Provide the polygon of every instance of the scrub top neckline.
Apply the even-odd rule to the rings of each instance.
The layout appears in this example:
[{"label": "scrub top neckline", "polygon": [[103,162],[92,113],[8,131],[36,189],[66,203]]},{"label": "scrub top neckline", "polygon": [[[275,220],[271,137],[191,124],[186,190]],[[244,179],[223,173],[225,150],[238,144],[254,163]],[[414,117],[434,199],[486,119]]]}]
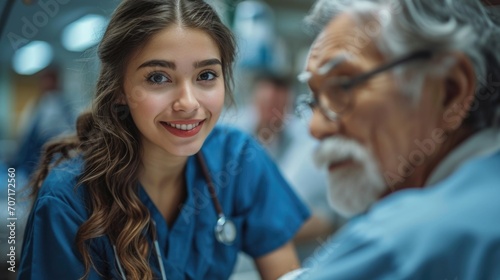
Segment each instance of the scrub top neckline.
[{"label": "scrub top neckline", "polygon": [[190,156],[187,161],[184,173],[187,191],[186,198],[178,215],[173,223],[171,228],[161,213],[149,196],[140,182],[138,184],[139,195],[140,199],[150,212],[151,218],[156,224],[156,233],[164,264],[167,259],[170,267],[172,265],[184,272],[189,257],[188,253],[193,245],[193,238],[195,226],[195,221],[194,217],[186,218],[185,214],[194,208],[194,203],[193,194],[195,179],[187,175],[195,173],[196,165],[195,157]]}]

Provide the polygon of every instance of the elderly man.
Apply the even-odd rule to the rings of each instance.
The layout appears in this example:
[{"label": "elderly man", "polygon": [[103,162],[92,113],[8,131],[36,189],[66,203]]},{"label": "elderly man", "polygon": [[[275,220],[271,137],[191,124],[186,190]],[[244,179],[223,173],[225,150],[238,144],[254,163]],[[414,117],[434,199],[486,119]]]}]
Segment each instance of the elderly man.
[{"label": "elderly man", "polygon": [[492,8],[478,0],[360,0],[340,1],[326,0],[317,2],[308,20],[321,29],[310,51],[305,72],[298,77],[308,83],[312,93],[309,102],[312,109],[311,134],[322,142],[315,155],[317,163],[328,170],[330,179],[328,198],[336,210],[351,218],[347,225],[324,246],[323,250],[310,257],[308,264],[311,268],[298,278],[307,279],[500,279],[500,88],[500,36],[499,19]]}]

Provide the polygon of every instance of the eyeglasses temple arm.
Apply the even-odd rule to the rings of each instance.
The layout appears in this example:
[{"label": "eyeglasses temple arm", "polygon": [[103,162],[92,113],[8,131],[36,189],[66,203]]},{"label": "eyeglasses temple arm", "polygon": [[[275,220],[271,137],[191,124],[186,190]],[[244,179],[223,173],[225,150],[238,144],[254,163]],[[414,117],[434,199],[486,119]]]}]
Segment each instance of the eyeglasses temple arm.
[{"label": "eyeglasses temple arm", "polygon": [[394,67],[405,63],[412,60],[419,59],[427,59],[433,56],[433,52],[430,50],[421,50],[423,51],[418,51],[401,58],[393,61],[378,68],[372,70],[350,79],[341,85],[343,88],[347,89],[367,80],[373,76],[388,70]]}]

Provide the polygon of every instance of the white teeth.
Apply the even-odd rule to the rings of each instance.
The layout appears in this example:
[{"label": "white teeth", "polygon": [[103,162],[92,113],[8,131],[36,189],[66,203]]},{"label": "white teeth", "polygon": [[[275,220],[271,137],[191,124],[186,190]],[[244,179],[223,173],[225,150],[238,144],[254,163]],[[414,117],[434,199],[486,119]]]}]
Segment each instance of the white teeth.
[{"label": "white teeth", "polygon": [[166,123],[169,125],[177,129],[186,131],[191,130],[199,125],[199,121],[198,123],[192,124],[178,124]]}]

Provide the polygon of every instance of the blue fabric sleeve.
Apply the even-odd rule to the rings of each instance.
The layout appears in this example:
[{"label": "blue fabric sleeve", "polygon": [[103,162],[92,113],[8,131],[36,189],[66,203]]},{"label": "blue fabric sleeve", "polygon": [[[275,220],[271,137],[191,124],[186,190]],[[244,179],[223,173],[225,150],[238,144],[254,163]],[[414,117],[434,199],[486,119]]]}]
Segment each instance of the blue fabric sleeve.
[{"label": "blue fabric sleeve", "polygon": [[380,240],[376,240],[358,237],[356,232],[346,230],[339,237],[334,239],[326,244],[321,245],[322,250],[318,251],[307,259],[305,265],[311,269],[297,279],[361,279],[406,279],[397,276],[399,271],[396,258],[389,245]]},{"label": "blue fabric sleeve", "polygon": [[241,181],[245,182],[241,191],[237,192],[240,197],[238,200],[243,202],[239,205],[249,206],[246,210],[244,239],[243,239],[242,250],[246,253],[255,258],[260,257],[277,249],[290,241],[303,224],[309,218],[310,213],[306,206],[297,196],[283,177],[275,164],[261,147],[253,140],[249,140],[248,144],[240,158],[243,169]]},{"label": "blue fabric sleeve", "polygon": [[[18,275],[18,279],[78,279],[84,275],[84,268],[83,263],[80,258],[80,254],[75,245],[75,237],[79,226],[83,223],[84,219],[73,209],[56,197],[45,196],[38,199],[29,218],[25,234],[20,269]],[[88,279],[101,279],[92,268]]]}]

